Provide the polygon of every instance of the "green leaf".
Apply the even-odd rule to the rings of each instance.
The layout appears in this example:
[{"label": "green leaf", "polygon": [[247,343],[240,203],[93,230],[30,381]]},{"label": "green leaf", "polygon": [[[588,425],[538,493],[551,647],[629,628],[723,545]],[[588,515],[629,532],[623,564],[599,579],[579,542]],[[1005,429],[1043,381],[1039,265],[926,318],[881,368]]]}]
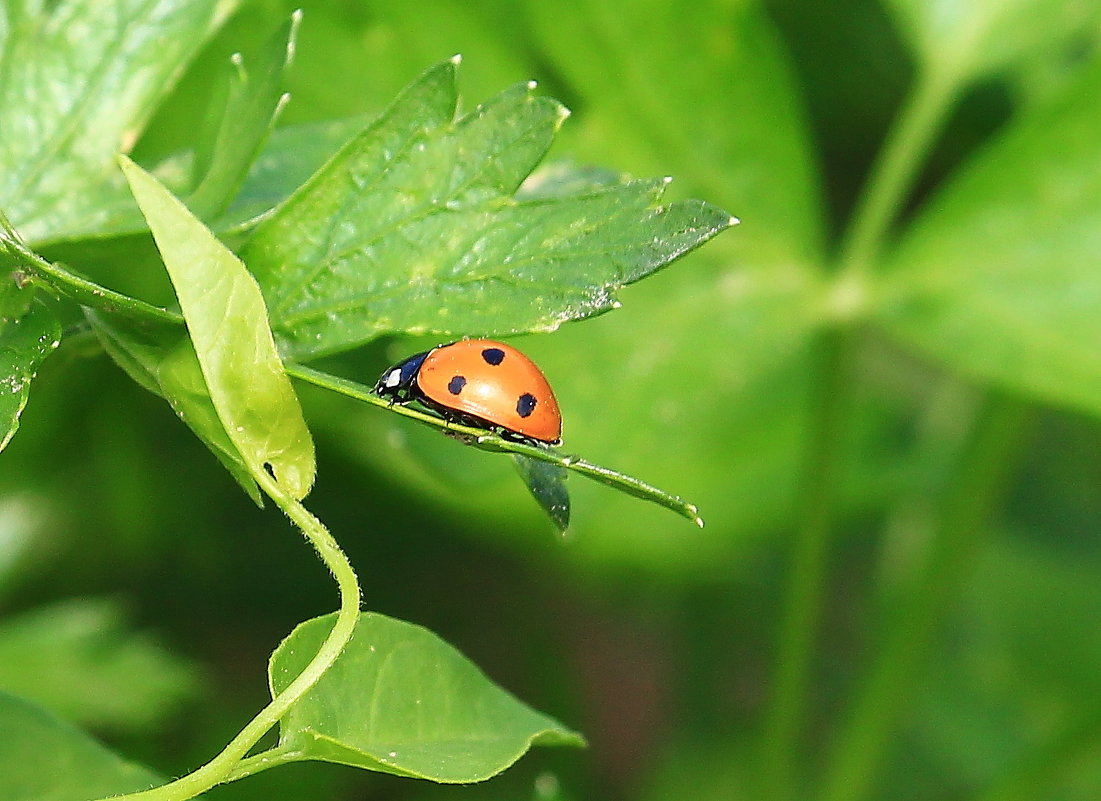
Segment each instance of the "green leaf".
[{"label": "green leaf", "polygon": [[255,66],[248,70],[242,55],[236,54],[231,58],[230,70],[221,89],[223,103],[209,119],[197,142],[193,164],[194,188],[187,200],[187,205],[205,218],[224,211],[236,192],[289,97],[284,90],[285,74],[294,52],[294,44],[302,12],[296,11],[270,42]]},{"label": "green leaf", "polygon": [[261,291],[242,263],[156,179],[128,159],[122,159],[123,169],[156,241],[178,297],[210,397],[227,434],[254,476],[269,467],[277,479],[296,500],[306,496],[312,484],[315,472],[313,444],[296,397],[276,351]]},{"label": "green leaf", "polygon": [[548,515],[559,530],[564,533],[569,526],[570,504],[568,490],[565,484],[567,470],[559,464],[534,459],[523,454],[513,454],[513,461],[523,481],[539,505]]},{"label": "green leaf", "polygon": [[967,80],[1021,61],[1052,44],[1083,32],[1101,18],[1097,4],[1072,0],[890,0],[887,5],[892,9],[904,33],[928,70],[939,71]]},{"label": "green leaf", "polygon": [[19,419],[28,400],[30,386],[38,366],[59,344],[61,333],[60,325],[54,313],[34,297],[34,291],[29,288],[19,288],[11,277],[5,277],[0,285],[0,451],[5,448],[18,429]]},{"label": "green leaf", "polygon": [[880,319],[893,334],[965,374],[1013,388],[1028,395],[1097,413],[1101,412],[1101,275],[1097,267],[1101,238],[1101,109],[1094,101],[1101,91],[1100,63],[1057,101],[1022,118],[925,208],[894,255],[881,297]]},{"label": "green leaf", "polygon": [[166,399],[178,416],[214,454],[255,503],[262,506],[262,496],[246,462],[224,427],[213,404],[191,341],[182,327],[163,325],[143,325],[125,317],[86,310],[87,317],[108,354],[134,381],[147,390]]},{"label": "green leaf", "polygon": [[0,206],[30,242],[54,239],[84,231],[94,231],[129,203],[115,163],[115,155],[132,147],[156,103],[233,4],[222,0],[121,0],[109,3],[64,0],[53,4],[8,2],[0,5],[0,28],[5,32],[0,44],[0,131]]},{"label": "green leaf", "polygon": [[0,750],[0,797],[7,801],[87,801],[92,798],[138,791],[161,784],[162,780],[144,767],[125,761],[77,729],[23,700],[0,691]]},{"label": "green leaf", "polygon": [[414,332],[502,334],[553,329],[565,321],[599,313],[615,306],[615,290],[656,270],[731,224],[727,213],[699,201],[661,205],[666,181],[629,182],[587,195],[522,201],[512,196],[545,153],[566,113],[555,101],[533,95],[531,84],[513,87],[456,121],[455,61],[432,68],[400,96],[394,105],[314,176],[306,186],[258,227],[241,252],[270,300],[273,327],[285,353],[300,358],[347,349],[386,332]]},{"label": "green leaf", "polygon": [[117,603],[105,600],[77,599],[56,602],[0,621],[0,686],[68,719],[99,728],[149,730],[169,716],[183,699],[195,692],[198,677],[194,666],[171,654],[149,635],[129,630],[124,612]]},{"label": "green leaf", "polygon": [[[279,752],[286,761],[317,760],[336,762],[378,771],[448,783],[468,783],[490,778],[516,762],[533,745],[583,745],[584,739],[552,719],[529,708],[493,683],[462,655],[426,629],[377,614],[362,614],[351,642],[332,667],[281,722]],[[272,696],[282,691],[303,669],[332,626],[334,615],[313,619],[298,626],[272,655],[269,671]]]}]

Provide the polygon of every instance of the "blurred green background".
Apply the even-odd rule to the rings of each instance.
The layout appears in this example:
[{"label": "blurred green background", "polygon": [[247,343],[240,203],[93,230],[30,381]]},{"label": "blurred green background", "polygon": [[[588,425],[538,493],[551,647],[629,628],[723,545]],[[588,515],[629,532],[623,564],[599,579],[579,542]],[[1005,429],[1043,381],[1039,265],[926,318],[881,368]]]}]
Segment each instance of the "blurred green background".
[{"label": "blurred green background", "polygon": [[[692,499],[708,521],[702,532],[665,511],[573,477],[574,528],[562,542],[523,490],[508,460],[468,449],[404,420],[304,387],[301,395],[320,450],[318,482],[309,503],[347,550],[363,581],[366,607],[432,628],[519,697],[587,734],[588,752],[537,749],[499,779],[474,787],[444,787],[319,764],[284,768],[210,792],[209,799],[597,799],[641,801],[765,798],[772,693],[793,549],[815,525],[810,495],[828,470],[832,495],[821,560],[822,611],[813,646],[805,711],[792,721],[797,779],[780,797],[820,798],[819,776],[842,776],[846,749],[886,747],[863,796],[887,799],[1101,798],[1101,434],[1091,402],[1051,389],[1044,376],[1018,381],[967,361],[970,343],[911,316],[893,330],[851,326],[839,381],[828,332],[847,307],[828,279],[877,152],[898,112],[938,64],[960,65],[952,34],[914,21],[924,14],[966,27],[968,3],[903,2],[507,2],[503,0],[283,3],[246,2],[183,77],[134,153],[148,164],[187,145],[212,77],[232,51],[257,49],[297,5],[305,9],[283,126],[375,113],[427,66],[460,52],[465,107],[530,77],[573,110],[550,158],[673,179],[671,198],[705,198],[741,218],[743,223],[653,278],[622,291],[622,310],[517,341],[547,372],[564,411],[566,448]],[[259,512],[161,401],[133,384],[95,348],[66,347],[42,367],[19,432],[0,461],[0,687],[36,699],[166,774],[179,775],[214,753],[264,702],[266,656],[297,622],[333,609],[337,594],[325,570],[277,511]],[[929,143],[899,222],[903,227],[949,175],[983,154],[1019,120],[1095,68],[1099,26],[1091,3],[1014,2],[960,85],[942,129]],[[1100,214],[1081,233],[1077,282],[1064,292],[1101,321]],[[366,384],[422,341],[383,341],[327,365]],[[1093,172],[1064,174],[1101,187],[1101,116],[1079,122]],[[1101,323],[1082,339],[1089,376],[1101,366]],[[879,696],[873,690],[885,643],[902,653]],[[1036,217],[1057,216],[1065,193],[1054,183]],[[975,280],[998,283],[998,263],[984,263]],[[841,393],[835,429],[819,415]],[[910,246],[936,261],[940,238]],[[1043,225],[1016,250],[1043,246]],[[825,436],[833,449],[824,462],[816,455]]]}]

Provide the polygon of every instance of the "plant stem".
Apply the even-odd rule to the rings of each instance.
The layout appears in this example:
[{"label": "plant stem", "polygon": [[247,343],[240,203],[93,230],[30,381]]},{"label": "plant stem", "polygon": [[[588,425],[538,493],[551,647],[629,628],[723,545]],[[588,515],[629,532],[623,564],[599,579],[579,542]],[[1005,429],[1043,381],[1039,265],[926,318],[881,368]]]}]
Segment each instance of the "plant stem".
[{"label": "plant stem", "polygon": [[253,477],[300,529],[334,575],[339,585],[341,603],[335,625],[313,659],[285,690],[277,695],[223,750],[209,762],[190,774],[162,786],[148,790],[114,797],[115,801],[186,801],[237,775],[238,770],[249,751],[321,677],[338,657],[352,636],[359,615],[360,603],[360,588],[353,569],[342,550],[321,522],[285,491],[266,471],[260,470]]},{"label": "plant stem", "polygon": [[[817,384],[811,406],[812,419],[808,427],[801,506],[803,511],[793,546],[792,564],[781,627],[772,697],[764,727],[762,761],[765,796],[780,801],[795,797],[797,742],[807,713],[814,641],[823,605],[825,564],[840,482],[840,450],[844,427],[842,411],[850,386],[847,373],[856,334],[851,316],[843,313],[835,322],[838,330],[822,333],[811,358],[817,360]],[[888,230],[897,217],[917,175],[919,167],[954,98],[958,85],[948,71],[925,72],[898,116],[876,161],[840,249],[834,284],[835,293],[863,298],[864,286],[883,249]]]},{"label": "plant stem", "polygon": [[877,158],[854,212],[853,221],[842,241],[839,260],[843,279],[864,279],[878,259],[885,240],[885,235],[900,211],[903,199],[910,190],[917,174],[917,170],[941,127],[958,88],[955,76],[948,71],[934,67],[922,74],[892,127],[882,150]]},{"label": "plant stem", "polygon": [[817,374],[812,377],[812,399],[809,424],[804,436],[808,445],[804,458],[801,521],[792,549],[790,576],[786,594],[774,682],[772,703],[766,723],[762,759],[766,796],[780,801],[793,798],[794,767],[792,761],[807,703],[813,647],[821,613],[827,546],[834,516],[841,464],[839,444],[843,428],[845,391],[849,378],[850,332],[838,329],[820,334],[816,356]]},{"label": "plant stem", "polygon": [[824,801],[857,801],[866,795],[891,738],[892,730],[914,685],[936,628],[970,571],[987,531],[987,521],[1010,474],[1027,411],[1022,401],[997,395],[988,400],[957,465],[939,524],[932,533],[929,555],[912,594],[885,627],[884,642],[866,680],[862,684],[862,692],[840,734],[821,796]]},{"label": "plant stem", "polygon": [[18,259],[31,274],[51,289],[82,305],[108,312],[125,314],[132,318],[145,321],[183,325],[184,320],[181,313],[151,304],[104,287],[71,272],[62,265],[48,261],[24,245],[20,240],[6,239],[3,243],[8,253]]}]

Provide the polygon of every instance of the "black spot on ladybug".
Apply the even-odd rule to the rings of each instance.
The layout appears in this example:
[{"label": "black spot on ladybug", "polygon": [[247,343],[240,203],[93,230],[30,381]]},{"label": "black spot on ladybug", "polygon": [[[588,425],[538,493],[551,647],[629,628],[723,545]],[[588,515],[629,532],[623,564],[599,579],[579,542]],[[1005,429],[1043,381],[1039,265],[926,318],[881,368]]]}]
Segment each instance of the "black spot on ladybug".
[{"label": "black spot on ladybug", "polygon": [[537,400],[531,393],[525,393],[519,397],[516,406],[516,410],[520,417],[525,418],[531,415],[537,405]]},{"label": "black spot on ladybug", "polygon": [[448,385],[449,392],[454,395],[459,395],[465,386],[467,382],[466,378],[460,375],[457,375],[451,379]]},{"label": "black spot on ladybug", "polygon": [[504,351],[499,348],[495,348],[494,347],[482,349],[482,356],[486,363],[495,366],[500,365],[503,361],[505,357]]}]

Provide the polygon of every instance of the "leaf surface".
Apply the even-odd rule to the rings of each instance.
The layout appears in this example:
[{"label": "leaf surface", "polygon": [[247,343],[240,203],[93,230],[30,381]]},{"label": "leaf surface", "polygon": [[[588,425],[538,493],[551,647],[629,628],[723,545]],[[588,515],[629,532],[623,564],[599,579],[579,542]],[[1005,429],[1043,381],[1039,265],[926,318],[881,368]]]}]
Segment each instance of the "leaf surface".
[{"label": "leaf surface", "polygon": [[31,288],[19,289],[9,277],[0,288],[0,451],[5,448],[18,429],[20,417],[27,403],[31,383],[38,366],[57,346],[61,337],[60,325],[53,312],[34,297],[34,292]]},{"label": "leaf surface", "polygon": [[614,290],[656,270],[731,224],[727,213],[700,202],[661,204],[665,181],[629,182],[590,194],[525,201],[512,196],[545,153],[566,114],[557,102],[533,94],[530,84],[509,89],[456,121],[455,61],[436,66],[409,87],[374,124],[357,137],[255,231],[241,253],[269,298],[273,327],[284,353],[300,359],[350,348],[385,332],[502,334],[554,329],[564,321],[596,314],[615,306]]},{"label": "leaf surface", "polygon": [[122,759],[77,729],[24,700],[0,691],[0,750],[0,797],[7,801],[78,801],[141,790],[161,784],[162,780],[148,769]]},{"label": "leaf surface", "polygon": [[0,206],[30,243],[95,230],[130,202],[115,165],[116,153],[129,151],[158,100],[233,4],[222,0],[121,0],[103,3],[69,0],[50,4],[13,2],[0,5],[0,131]]},{"label": "leaf surface", "polygon": [[882,294],[880,318],[897,337],[913,344],[938,361],[979,379],[992,381],[1038,398],[1101,414],[1101,271],[1097,268],[1101,244],[1101,108],[1095,101],[1101,91],[1100,63],[1064,96],[1024,117],[926,206],[894,255]]},{"label": "leaf surface", "polygon": [[312,484],[315,471],[313,444],[299,404],[276,351],[261,291],[242,263],[155,178],[127,159],[122,167],[152,231],[177,294],[211,400],[226,431],[253,475],[270,467],[276,477],[296,499],[306,496]]},{"label": "leaf surface", "polygon": [[[582,738],[549,717],[536,712],[494,684],[458,652],[424,628],[373,613],[363,613],[348,647],[318,683],[295,705],[281,723],[279,751],[289,760],[320,760],[347,764],[367,769],[447,783],[466,783],[484,780],[508,768],[534,744],[583,745]],[[333,614],[305,622],[296,628],[272,655],[269,671],[272,694],[277,694],[300,674],[332,626]]]},{"label": "leaf surface", "polygon": [[1081,33],[1101,19],[1101,9],[1094,3],[1084,3],[1077,0],[889,0],[887,5],[894,13],[914,49],[929,70],[945,70],[969,80],[996,69],[1012,65],[1052,44]]}]

